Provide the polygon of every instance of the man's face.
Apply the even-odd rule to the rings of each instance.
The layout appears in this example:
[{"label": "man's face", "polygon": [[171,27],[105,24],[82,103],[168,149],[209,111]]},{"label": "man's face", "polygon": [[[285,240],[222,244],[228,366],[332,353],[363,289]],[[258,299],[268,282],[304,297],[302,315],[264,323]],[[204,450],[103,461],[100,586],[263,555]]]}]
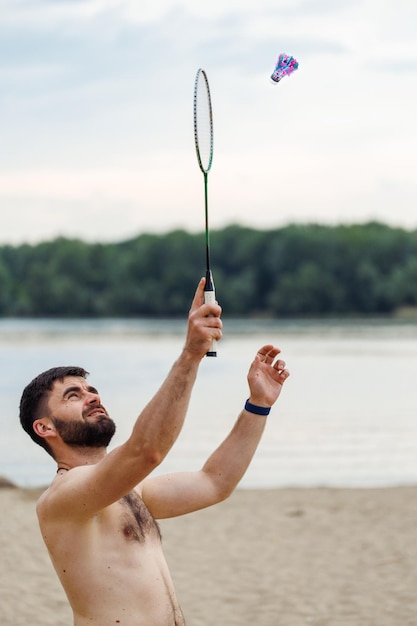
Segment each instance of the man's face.
[{"label": "man's face", "polygon": [[83,378],[70,376],[61,381],[55,381],[48,400],[49,416],[54,424],[59,435],[66,444],[77,447],[107,447],[115,432],[116,426],[101,403],[97,390],[93,387]]}]

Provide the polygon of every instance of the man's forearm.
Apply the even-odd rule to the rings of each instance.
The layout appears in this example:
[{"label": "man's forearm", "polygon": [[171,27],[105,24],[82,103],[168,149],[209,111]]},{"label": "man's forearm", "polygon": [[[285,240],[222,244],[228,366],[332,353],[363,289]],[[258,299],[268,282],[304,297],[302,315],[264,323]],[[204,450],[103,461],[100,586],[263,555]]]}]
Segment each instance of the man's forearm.
[{"label": "man's forearm", "polygon": [[141,451],[155,457],[155,464],[160,463],[170,449],[180,433],[188,407],[192,390],[195,382],[200,360],[186,350],[184,350],[171,369],[163,384],[138,417],[129,440],[130,444],[137,445]]},{"label": "man's forearm", "polygon": [[219,500],[229,496],[244,475],[255,453],[263,433],[266,422],[266,416],[254,415],[242,410],[232,430],[220,446],[216,449],[203,466],[202,470],[211,476],[213,482],[219,494]]}]

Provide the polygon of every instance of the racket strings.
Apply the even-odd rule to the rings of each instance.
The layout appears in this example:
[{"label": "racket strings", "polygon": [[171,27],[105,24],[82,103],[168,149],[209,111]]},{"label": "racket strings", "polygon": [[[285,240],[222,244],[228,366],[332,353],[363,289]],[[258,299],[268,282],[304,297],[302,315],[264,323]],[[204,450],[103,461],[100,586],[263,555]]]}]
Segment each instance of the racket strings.
[{"label": "racket strings", "polygon": [[207,80],[203,71],[200,71],[197,76],[196,81],[195,97],[194,104],[195,122],[194,126],[196,147],[200,167],[204,173],[208,172],[211,166],[213,151],[213,126],[211,102]]}]

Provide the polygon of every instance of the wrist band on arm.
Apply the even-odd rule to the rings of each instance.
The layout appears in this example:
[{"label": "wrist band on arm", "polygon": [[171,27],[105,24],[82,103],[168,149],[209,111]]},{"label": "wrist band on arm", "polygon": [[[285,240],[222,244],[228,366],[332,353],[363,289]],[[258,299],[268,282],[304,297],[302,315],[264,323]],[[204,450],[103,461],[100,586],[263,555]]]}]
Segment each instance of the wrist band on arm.
[{"label": "wrist band on arm", "polygon": [[244,409],[249,412],[254,414],[266,416],[270,413],[271,407],[263,407],[255,405],[249,402],[249,398],[245,404]]}]

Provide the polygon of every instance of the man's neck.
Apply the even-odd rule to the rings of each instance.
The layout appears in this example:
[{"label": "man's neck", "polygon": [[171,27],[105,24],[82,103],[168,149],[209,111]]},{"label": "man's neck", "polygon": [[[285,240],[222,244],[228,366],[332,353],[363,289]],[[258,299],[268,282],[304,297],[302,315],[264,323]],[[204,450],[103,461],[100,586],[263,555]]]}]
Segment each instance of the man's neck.
[{"label": "man's neck", "polygon": [[89,465],[93,465],[99,462],[108,453],[105,447],[95,448],[89,447],[75,448],[70,446],[66,446],[65,450],[61,450],[59,455],[56,456],[57,468],[57,473],[61,470],[69,471],[71,469],[75,467]]}]

